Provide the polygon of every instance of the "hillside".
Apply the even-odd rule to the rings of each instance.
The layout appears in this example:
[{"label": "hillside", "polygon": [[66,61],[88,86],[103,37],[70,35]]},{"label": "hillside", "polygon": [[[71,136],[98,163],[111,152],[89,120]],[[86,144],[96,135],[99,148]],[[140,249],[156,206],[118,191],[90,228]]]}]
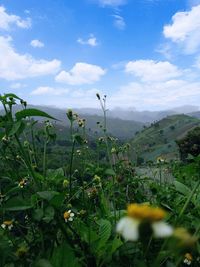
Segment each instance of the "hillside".
[{"label": "hillside", "polygon": [[[108,117],[107,120],[107,127],[108,133],[122,140],[124,140],[129,139],[133,137],[137,131],[140,131],[143,127],[144,123],[132,120],[123,120],[119,118],[114,118]],[[55,128],[60,128],[58,127],[62,126],[62,128],[61,132],[67,133],[66,132],[68,129],[69,125],[69,121],[67,118],[66,114],[67,110],[52,107],[46,106],[36,106],[28,105],[27,109],[28,108],[36,108],[44,111],[55,118],[60,120],[56,122],[57,127]],[[78,113],[82,119],[83,118],[86,119],[86,128],[91,134],[95,132],[96,134],[96,132],[101,134],[102,130],[100,128],[97,124],[97,122],[103,123],[103,117],[100,115],[93,115],[81,113],[81,115],[78,111]],[[13,110],[16,112],[21,109],[21,106],[14,106]],[[35,118],[40,122],[44,121],[44,118]],[[3,112],[1,109],[0,114]],[[103,112],[99,113],[100,114]]]},{"label": "hillside", "polygon": [[190,130],[196,126],[200,124],[200,120],[183,114],[181,115],[175,115],[169,116],[157,122],[146,128],[146,127],[134,137],[131,142],[132,146],[132,156],[135,160],[138,156],[143,158],[146,161],[150,160],[155,161],[157,157],[161,156],[162,157],[169,160],[173,158],[179,158],[178,152],[178,148],[174,140],[181,138]]},{"label": "hillside", "polygon": [[196,111],[196,112],[189,113],[188,115],[192,116],[193,117],[200,119],[200,111]]}]

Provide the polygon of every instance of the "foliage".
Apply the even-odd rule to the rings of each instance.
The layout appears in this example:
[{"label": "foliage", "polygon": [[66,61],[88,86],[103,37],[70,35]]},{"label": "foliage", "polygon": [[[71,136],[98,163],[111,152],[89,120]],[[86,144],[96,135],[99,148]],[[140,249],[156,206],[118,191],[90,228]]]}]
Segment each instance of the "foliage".
[{"label": "foliage", "polygon": [[[184,266],[186,261],[192,262],[192,266],[199,266],[200,245],[198,239],[199,235],[200,201],[199,179],[200,163],[199,158],[195,159],[192,165],[184,166],[173,163],[167,164],[161,160],[153,165],[145,166],[149,171],[149,177],[138,174],[138,170],[130,159],[130,144],[121,143],[107,132],[107,122],[106,95],[102,98],[97,94],[104,115],[103,120],[99,125],[101,136],[97,136],[97,140],[91,142],[86,130],[86,122],[70,109],[65,113],[69,120],[70,130],[60,151],[58,135],[49,119],[53,117],[48,114],[36,109],[28,109],[25,101],[13,94],[7,94],[0,97],[4,112],[0,118],[0,217],[1,221],[0,234],[0,266],[9,267],[13,266],[54,267],[70,267],[89,266],[93,267],[118,266],[154,267],[163,266]],[[115,231],[120,220],[130,215],[126,210],[126,206],[131,203],[141,203],[131,207],[137,207],[137,216],[127,218],[137,223],[139,235],[136,241],[130,241],[131,235],[126,239]],[[167,239],[154,238],[152,225],[163,223],[156,215],[168,213],[166,219],[174,233]],[[165,179],[164,172],[173,172],[175,177],[171,182]],[[13,107],[16,103],[21,104],[21,111],[13,112]],[[47,120],[42,124],[32,119],[41,116]],[[152,208],[159,205],[162,209]],[[138,160],[142,158],[138,154]]]},{"label": "foliage", "polygon": [[185,161],[188,157],[190,155],[191,155],[195,157],[199,155],[200,153],[200,127],[197,127],[190,131],[189,131],[187,135],[183,138],[179,140],[177,140],[177,143],[179,147],[180,155],[181,159]]},{"label": "foliage", "polygon": [[135,136],[131,141],[132,147],[131,149],[132,159],[136,160],[137,154],[144,158],[146,162],[150,160],[155,161],[157,157],[163,157],[169,161],[172,159],[179,159],[179,148],[176,142],[176,140],[182,139],[189,131],[200,124],[200,120],[183,114],[181,115],[175,115],[169,116],[163,119],[158,122],[153,123]]}]

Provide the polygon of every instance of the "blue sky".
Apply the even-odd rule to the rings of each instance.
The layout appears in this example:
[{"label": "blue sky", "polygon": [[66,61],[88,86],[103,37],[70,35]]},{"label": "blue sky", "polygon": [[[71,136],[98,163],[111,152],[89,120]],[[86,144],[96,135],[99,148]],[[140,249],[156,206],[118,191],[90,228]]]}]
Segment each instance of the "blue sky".
[{"label": "blue sky", "polygon": [[135,108],[142,110],[161,110],[183,105],[199,105],[200,99],[200,0],[45,0],[41,1],[29,0],[1,0],[0,5],[0,93],[14,92],[32,104],[52,105],[59,107],[99,107],[95,96],[96,92],[108,95],[108,107]]}]

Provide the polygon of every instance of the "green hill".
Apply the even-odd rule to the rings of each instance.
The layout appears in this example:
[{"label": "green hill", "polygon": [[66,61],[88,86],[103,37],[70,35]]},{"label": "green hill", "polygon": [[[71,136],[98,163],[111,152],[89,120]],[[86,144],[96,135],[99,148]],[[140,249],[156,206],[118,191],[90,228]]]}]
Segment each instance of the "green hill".
[{"label": "green hill", "polygon": [[[143,127],[144,123],[132,120],[125,120],[118,118],[107,117],[107,130],[109,134],[118,138],[122,140],[126,140],[132,138],[132,136],[134,136],[136,132],[141,130]],[[56,123],[58,130],[60,126],[60,134],[62,137],[62,132],[65,135],[69,128],[70,124],[68,119],[67,118],[66,114],[67,110],[46,106],[38,106],[28,105],[27,109],[28,108],[34,108],[42,110],[60,121],[58,121]],[[99,115],[94,115],[81,113],[79,118],[83,118],[86,119],[86,130],[87,128],[89,134],[97,133],[101,135],[102,134],[102,130],[97,124],[97,122],[103,123],[103,116]],[[15,112],[21,110],[21,106],[17,105],[13,108],[14,113]],[[46,119],[43,118],[38,117],[34,118],[36,119],[40,122],[44,121]],[[0,110],[0,114],[4,114],[3,110]]]},{"label": "green hill", "polygon": [[144,127],[144,128],[141,132],[137,133],[135,137],[131,141],[131,145],[132,155],[133,159],[140,157],[147,161],[149,160],[154,161],[159,157],[162,157],[168,160],[175,158],[179,158],[178,149],[175,140],[183,137],[187,132],[200,124],[200,120],[196,118],[182,114],[180,115],[175,115],[169,116],[157,122],[153,123],[148,127]]}]

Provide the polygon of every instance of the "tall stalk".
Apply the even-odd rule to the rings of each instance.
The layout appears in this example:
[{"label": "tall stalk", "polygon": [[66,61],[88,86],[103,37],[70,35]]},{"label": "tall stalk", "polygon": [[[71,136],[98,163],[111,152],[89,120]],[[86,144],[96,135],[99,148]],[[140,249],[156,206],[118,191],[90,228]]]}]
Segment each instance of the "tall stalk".
[{"label": "tall stalk", "polygon": [[75,140],[73,140],[71,154],[70,160],[69,175],[69,194],[71,198],[72,192],[72,174],[73,160],[74,154],[75,144]]},{"label": "tall stalk", "polygon": [[47,160],[46,157],[47,143],[47,139],[46,137],[44,142],[43,157],[43,176],[46,177],[46,164]]},{"label": "tall stalk", "polygon": [[107,124],[107,118],[106,114],[107,110],[106,105],[106,96],[105,94],[102,100],[99,94],[98,94],[96,95],[99,101],[100,101],[100,105],[103,112],[103,130],[105,138],[106,146],[107,154],[109,162],[109,163],[112,169],[113,166],[111,158],[110,149],[108,141]]},{"label": "tall stalk", "polygon": [[[106,105],[106,96],[105,94],[102,100],[100,96],[98,93],[96,95],[98,99],[100,102],[101,108],[103,112],[103,128],[106,145],[107,154],[109,163],[112,170],[113,170],[113,164],[111,158],[110,148],[108,140],[109,140],[107,130],[107,118],[106,114],[107,110]],[[116,205],[115,192],[115,184],[116,176],[115,178],[113,174],[112,177],[112,189],[111,187],[110,195],[112,195],[113,199],[112,203],[113,207],[112,206],[114,213],[114,219],[116,225],[117,219],[117,214],[116,209],[117,209]]]}]

